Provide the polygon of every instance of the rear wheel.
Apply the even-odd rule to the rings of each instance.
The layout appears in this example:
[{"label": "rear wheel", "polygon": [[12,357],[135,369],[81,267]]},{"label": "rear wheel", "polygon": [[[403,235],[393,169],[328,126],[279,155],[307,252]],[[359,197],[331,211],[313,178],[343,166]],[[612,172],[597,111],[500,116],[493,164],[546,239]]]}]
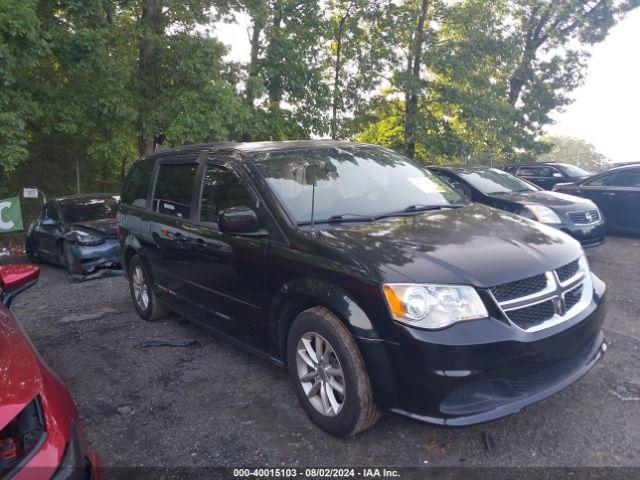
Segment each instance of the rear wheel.
[{"label": "rear wheel", "polygon": [[130,292],[137,312],[142,319],[150,321],[158,320],[165,317],[169,314],[169,308],[160,303],[152,289],[148,274],[144,265],[140,257],[136,254],[131,260],[128,267],[129,275]]},{"label": "rear wheel", "polygon": [[345,437],[351,436],[367,429],[378,421],[380,414],[374,403],[369,379],[362,358],[350,333],[336,317],[322,307],[316,307],[303,312],[294,320],[289,333],[287,345],[287,358],[290,375],[300,402],[311,420],[324,430],[336,436]]}]

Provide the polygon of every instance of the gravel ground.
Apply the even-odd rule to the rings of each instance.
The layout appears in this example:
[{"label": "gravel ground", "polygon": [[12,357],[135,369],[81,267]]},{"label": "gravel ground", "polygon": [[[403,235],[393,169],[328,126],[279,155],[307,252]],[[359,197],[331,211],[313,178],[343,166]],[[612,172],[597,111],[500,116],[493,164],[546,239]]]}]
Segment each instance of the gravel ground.
[{"label": "gravel ground", "polygon": [[[463,429],[441,429],[387,416],[369,431],[349,440],[334,439],[311,424],[299,406],[286,373],[174,315],[155,324],[140,320],[134,312],[125,278],[112,277],[72,284],[62,269],[43,265],[40,283],[17,298],[13,309],[42,355],[70,389],[79,407],[90,444],[100,453],[104,466],[364,466],[368,465],[403,466],[640,466],[640,260],[640,239],[611,237],[603,246],[587,251],[593,269],[608,285],[609,313],[605,328],[609,349],[603,360],[580,381],[558,394],[506,419]],[[141,347],[141,342],[156,340],[197,341],[186,347]]]}]

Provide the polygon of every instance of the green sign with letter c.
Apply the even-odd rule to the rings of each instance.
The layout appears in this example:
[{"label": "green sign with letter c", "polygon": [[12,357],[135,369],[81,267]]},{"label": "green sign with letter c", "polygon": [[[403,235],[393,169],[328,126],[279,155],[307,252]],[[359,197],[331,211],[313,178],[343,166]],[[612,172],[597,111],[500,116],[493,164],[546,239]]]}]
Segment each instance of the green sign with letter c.
[{"label": "green sign with letter c", "polygon": [[12,197],[5,199],[0,199],[0,233],[4,233],[23,230],[23,225],[19,197]]}]

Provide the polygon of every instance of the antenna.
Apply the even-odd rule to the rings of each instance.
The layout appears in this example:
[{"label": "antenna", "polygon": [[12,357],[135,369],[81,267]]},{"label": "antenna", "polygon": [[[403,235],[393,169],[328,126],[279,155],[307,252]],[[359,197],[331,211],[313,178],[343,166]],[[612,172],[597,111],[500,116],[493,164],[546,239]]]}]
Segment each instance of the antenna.
[{"label": "antenna", "polygon": [[310,225],[312,233],[315,234],[314,216],[315,196],[315,188],[316,180],[315,177],[312,183],[312,195],[311,210]]}]

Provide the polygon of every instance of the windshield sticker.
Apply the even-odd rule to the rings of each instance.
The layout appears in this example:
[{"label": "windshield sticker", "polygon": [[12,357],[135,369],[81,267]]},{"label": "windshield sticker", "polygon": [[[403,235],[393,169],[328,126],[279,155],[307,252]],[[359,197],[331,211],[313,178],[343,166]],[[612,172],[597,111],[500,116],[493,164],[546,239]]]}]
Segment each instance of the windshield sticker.
[{"label": "windshield sticker", "polygon": [[429,194],[438,193],[446,193],[447,189],[443,186],[433,181],[426,177],[415,177],[411,178],[406,179],[416,187],[425,193]]}]

